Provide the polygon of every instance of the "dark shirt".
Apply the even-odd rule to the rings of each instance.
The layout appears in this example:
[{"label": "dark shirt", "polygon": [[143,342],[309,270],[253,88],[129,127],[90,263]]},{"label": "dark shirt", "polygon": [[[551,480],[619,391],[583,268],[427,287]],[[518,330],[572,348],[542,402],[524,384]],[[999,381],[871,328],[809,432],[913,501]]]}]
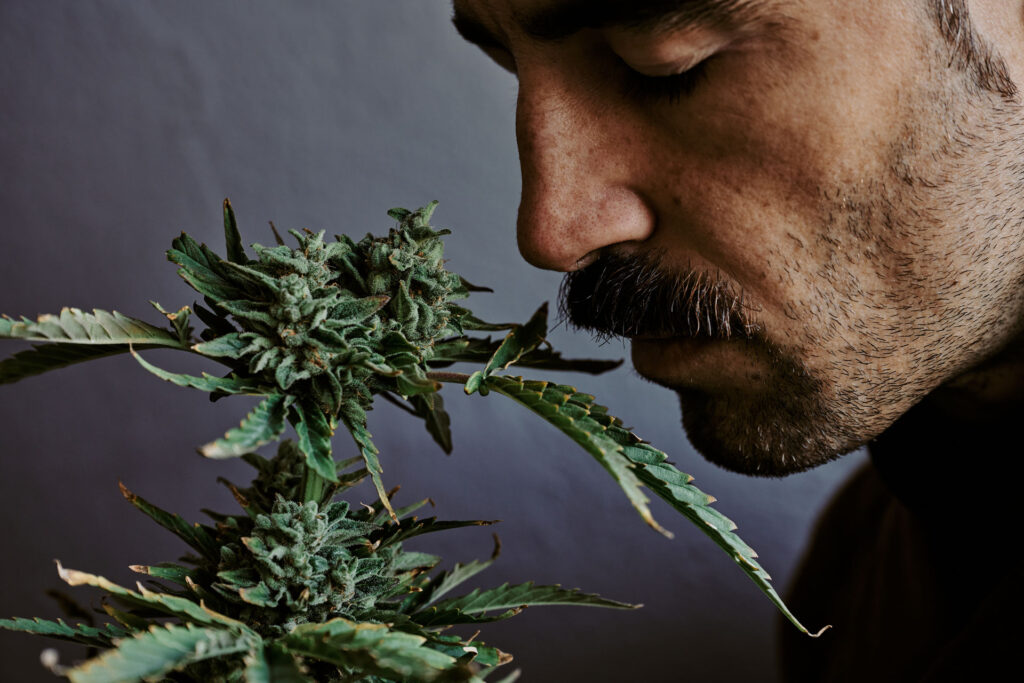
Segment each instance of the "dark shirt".
[{"label": "dark shirt", "polygon": [[868,446],[872,461],[852,477],[823,514],[788,598],[791,609],[807,625],[833,624],[833,628],[815,641],[786,626],[781,627],[782,679],[788,683],[862,683],[1015,680],[1020,674],[1017,664],[1024,628],[1024,535],[1018,527],[1024,458],[1020,444],[1022,406],[1006,407],[970,421],[956,420],[925,402],[916,406]]}]

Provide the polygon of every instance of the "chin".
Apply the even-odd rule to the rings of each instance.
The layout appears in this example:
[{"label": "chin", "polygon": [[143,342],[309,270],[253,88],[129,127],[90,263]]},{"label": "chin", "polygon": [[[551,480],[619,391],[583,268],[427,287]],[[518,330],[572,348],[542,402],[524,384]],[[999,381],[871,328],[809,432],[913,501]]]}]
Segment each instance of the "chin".
[{"label": "chin", "polygon": [[677,389],[682,413],[683,426],[693,447],[710,462],[729,470],[744,474],[769,477],[780,477],[799,472],[824,464],[860,446],[860,440],[851,440],[846,429],[838,429],[816,409],[772,396],[753,397],[734,394],[716,395],[693,389]]}]

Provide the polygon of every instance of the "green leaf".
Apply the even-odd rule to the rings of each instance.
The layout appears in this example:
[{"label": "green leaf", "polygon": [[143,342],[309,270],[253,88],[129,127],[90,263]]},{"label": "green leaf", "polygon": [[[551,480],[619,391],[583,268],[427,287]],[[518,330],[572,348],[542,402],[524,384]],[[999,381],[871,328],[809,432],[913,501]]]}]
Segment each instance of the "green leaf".
[{"label": "green leaf", "polygon": [[[499,587],[485,590],[477,589],[462,597],[440,601],[411,616],[414,620],[424,626],[443,625],[468,622],[463,621],[463,615],[480,615],[488,612],[520,610],[525,607],[547,605],[571,605],[592,606],[621,609],[634,609],[640,606],[607,599],[593,594],[584,593],[577,589],[565,589],[557,585],[537,586],[532,582],[515,585],[505,584]],[[506,612],[498,616],[514,616]]]},{"label": "green leaf", "polygon": [[59,342],[63,344],[134,344],[166,347],[186,350],[188,346],[166,331],[143,321],[127,317],[116,311],[111,312],[95,309],[90,313],[74,308],[63,308],[58,315],[41,314],[35,322],[24,317],[17,321],[5,316],[0,317],[0,338],[22,339],[32,341]]},{"label": "green leaf", "polygon": [[562,431],[591,455],[609,472],[625,493],[631,504],[651,527],[668,537],[672,536],[654,520],[647,504],[649,500],[641,489],[641,482],[634,471],[636,466],[625,454],[621,446],[605,434],[606,427],[591,416],[589,405],[572,398],[589,396],[577,393],[573,387],[538,381],[524,381],[521,377],[491,376],[485,379],[480,387],[490,389],[509,397],[531,410]]},{"label": "green leaf", "polygon": [[[88,345],[54,343],[35,345],[31,349],[19,352],[8,358],[0,361],[0,384],[13,383],[25,378],[78,363],[121,354],[128,352],[128,347],[123,345]],[[156,348],[154,345],[145,348]]]},{"label": "green leaf", "polygon": [[242,241],[233,209],[229,199],[225,198],[223,204],[224,222],[224,226],[227,254],[229,261],[239,264],[245,264],[250,261],[245,254]]},{"label": "green leaf", "polygon": [[250,346],[250,342],[241,339],[240,333],[236,332],[229,333],[205,342],[193,345],[191,349],[198,353],[207,357],[214,358],[227,358],[236,359],[240,357],[243,350]]},{"label": "green leaf", "polygon": [[215,658],[249,651],[252,647],[252,640],[220,629],[200,628],[190,625],[154,625],[146,632],[119,642],[117,647],[71,670],[66,674],[73,683],[126,683],[143,679],[152,680],[201,660]]},{"label": "green leaf", "polygon": [[245,658],[246,667],[244,677],[245,683],[310,683],[313,681],[302,673],[295,656],[289,653],[284,648],[274,645],[264,648],[257,648],[250,652]]},{"label": "green leaf", "polygon": [[147,575],[162,580],[169,581],[184,587],[188,586],[189,580],[195,581],[197,575],[200,571],[171,563],[161,563],[161,564],[149,566],[145,565],[130,565],[129,568],[134,572]]},{"label": "green leaf", "polygon": [[356,406],[350,406],[348,411],[342,413],[341,419],[351,434],[359,449],[378,495],[381,502],[393,520],[397,521],[397,517],[391,504],[381,476],[383,471],[378,458],[379,451],[372,441],[371,435],[366,426],[365,416],[361,409],[355,410]]},{"label": "green leaf", "polygon": [[474,331],[498,331],[512,329],[516,327],[519,323],[491,323],[481,320],[471,313],[467,311],[467,313],[461,318],[460,322],[464,329]]},{"label": "green leaf", "polygon": [[639,466],[638,478],[654,492],[694,524],[732,557],[740,567],[789,621],[803,633],[816,637],[826,630],[827,626],[814,633],[810,632],[787,607],[770,582],[771,577],[756,560],[758,554],[735,533],[736,524],[710,506],[716,499],[691,484],[693,477],[681,472],[668,462],[666,454],[643,441],[629,430],[622,428],[617,420],[608,429],[609,436],[621,444],[627,456]]},{"label": "green leaf", "polygon": [[409,517],[381,528],[380,532],[374,532],[371,539],[382,547],[394,544],[422,534],[472,526],[483,526],[495,524],[499,520],[446,520],[438,521],[436,517],[421,519],[413,517]]},{"label": "green leaf", "polygon": [[120,491],[130,503],[162,526],[176,535],[207,559],[214,562],[218,561],[220,554],[220,547],[216,540],[212,531],[200,524],[190,524],[179,516],[162,510],[129,490],[124,484],[119,482]]},{"label": "green leaf", "polygon": [[[666,454],[643,441],[622,426],[621,420],[608,414],[605,407],[595,403],[592,395],[577,392],[573,387],[492,375],[483,386],[508,396],[542,416],[576,441],[599,460],[604,457],[619,469],[624,458],[632,468],[628,479],[618,481],[628,495],[636,493],[639,482],[647,486],[722,547],[788,619],[802,632],[810,634],[785,605],[770,583],[770,577],[756,560],[757,554],[734,531],[737,525],[709,505],[716,500],[690,484],[692,477],[678,470],[668,462]],[[634,504],[648,523],[666,535],[670,535],[655,523],[645,505],[641,508]]]},{"label": "green leaf", "polygon": [[[357,623],[337,618],[321,624],[301,624],[277,642],[290,652],[354,670],[363,675],[373,675],[413,682],[427,682],[439,680],[443,673],[459,666],[455,659],[426,645],[424,637],[391,630],[383,624],[371,623]],[[462,680],[477,681],[481,679],[471,675]]]},{"label": "green leaf", "polygon": [[232,300],[246,297],[246,291],[219,274],[225,262],[186,234],[182,232],[181,236],[172,241],[172,248],[167,253],[167,259],[181,266],[177,272],[187,283],[200,293],[216,301]]},{"label": "green leaf", "polygon": [[288,409],[294,400],[292,396],[272,395],[257,405],[242,421],[239,426],[228,431],[224,437],[201,447],[198,451],[207,458],[222,458],[239,456],[252,451],[279,438],[285,429]]},{"label": "green leaf", "polygon": [[177,311],[172,313],[167,311],[158,303],[154,301],[150,301],[151,305],[159,312],[166,317],[171,324],[174,331],[178,339],[182,344],[186,344],[190,343],[192,329],[188,324],[190,319],[191,311],[188,306],[183,306]]},{"label": "green leaf", "polygon": [[163,614],[176,617],[186,622],[223,629],[226,628],[238,634],[254,640],[260,637],[245,624],[210,609],[189,599],[169,594],[153,592],[138,584],[138,592],[124,588],[102,577],[75,570],[66,569],[57,562],[58,572],[62,580],[72,586],[87,585],[102,589],[120,601],[134,606],[153,609]]},{"label": "green leaf", "polygon": [[435,577],[424,587],[420,599],[416,600],[416,604],[431,605],[456,587],[489,567],[498,557],[500,553],[500,545],[495,534],[495,547],[491,557],[484,561],[475,560],[464,564],[458,563],[450,570],[442,572]]},{"label": "green leaf", "polygon": [[332,457],[331,438],[335,430],[333,419],[329,419],[318,407],[296,403],[291,406],[296,419],[292,422],[299,437],[298,447],[306,456],[307,465],[322,478],[332,482],[338,482],[335,464]]},{"label": "green leaf", "polygon": [[439,393],[433,393],[417,394],[410,397],[410,402],[414,407],[416,415],[424,420],[427,431],[440,446],[446,454],[450,454],[453,448],[450,424],[450,415],[445,411],[442,398]]},{"label": "green leaf", "polygon": [[[504,341],[487,338],[467,338],[463,337],[446,340],[436,344],[428,364],[432,367],[441,367],[455,362],[486,363]],[[584,372],[590,374],[600,374],[614,369],[622,365],[622,359],[614,361],[595,359],[565,359],[559,352],[547,347],[541,347],[524,354],[516,362],[516,366],[559,371]]]},{"label": "green leaf", "polygon": [[200,377],[169,372],[153,365],[144,360],[139,354],[131,349],[132,356],[147,370],[157,376],[178,386],[195,388],[204,391],[230,394],[269,395],[275,393],[274,388],[261,384],[255,379],[232,376],[225,378],[219,378],[205,373]]},{"label": "green leaf", "polygon": [[80,643],[94,647],[109,647],[113,639],[129,635],[126,630],[117,625],[109,624],[99,628],[83,624],[71,626],[59,619],[55,621],[37,619],[15,618],[11,619],[0,619],[0,628],[46,636]]},{"label": "green leaf", "polygon": [[479,389],[481,382],[498,370],[505,369],[515,363],[524,355],[537,348],[545,339],[547,331],[547,322],[548,306],[546,302],[541,305],[528,322],[523,325],[515,327],[505,338],[495,351],[483,370],[473,374],[465,385],[466,394],[471,394]]}]

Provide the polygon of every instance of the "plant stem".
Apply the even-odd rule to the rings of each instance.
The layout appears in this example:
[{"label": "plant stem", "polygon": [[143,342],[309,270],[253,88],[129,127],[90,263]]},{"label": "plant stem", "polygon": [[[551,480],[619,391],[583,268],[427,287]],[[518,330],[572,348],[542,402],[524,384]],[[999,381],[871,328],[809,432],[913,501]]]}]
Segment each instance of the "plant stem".
[{"label": "plant stem", "polygon": [[469,380],[470,375],[462,373],[435,371],[427,372],[428,379],[443,382],[464,384]]}]

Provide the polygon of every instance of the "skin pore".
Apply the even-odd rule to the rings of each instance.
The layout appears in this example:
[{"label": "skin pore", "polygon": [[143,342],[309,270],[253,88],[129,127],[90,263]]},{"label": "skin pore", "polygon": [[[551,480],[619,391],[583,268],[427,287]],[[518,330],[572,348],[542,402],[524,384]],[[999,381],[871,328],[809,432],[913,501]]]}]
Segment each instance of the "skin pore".
[{"label": "skin pore", "polygon": [[626,2],[622,0],[455,0],[456,28],[520,78],[516,128],[524,180],[518,228],[520,251],[535,266],[571,272],[565,287],[570,321],[596,332],[632,337],[634,366],[641,375],[678,392],[688,437],[707,458],[732,470],[777,476],[817,465],[866,443],[927,395],[955,394],[960,402],[1019,393],[1020,382],[999,381],[1021,368],[1020,339],[1024,317],[1024,114],[1015,85],[1023,74],[1020,1],[977,3],[972,14],[946,14],[952,2],[847,3],[840,0],[747,0]]}]

